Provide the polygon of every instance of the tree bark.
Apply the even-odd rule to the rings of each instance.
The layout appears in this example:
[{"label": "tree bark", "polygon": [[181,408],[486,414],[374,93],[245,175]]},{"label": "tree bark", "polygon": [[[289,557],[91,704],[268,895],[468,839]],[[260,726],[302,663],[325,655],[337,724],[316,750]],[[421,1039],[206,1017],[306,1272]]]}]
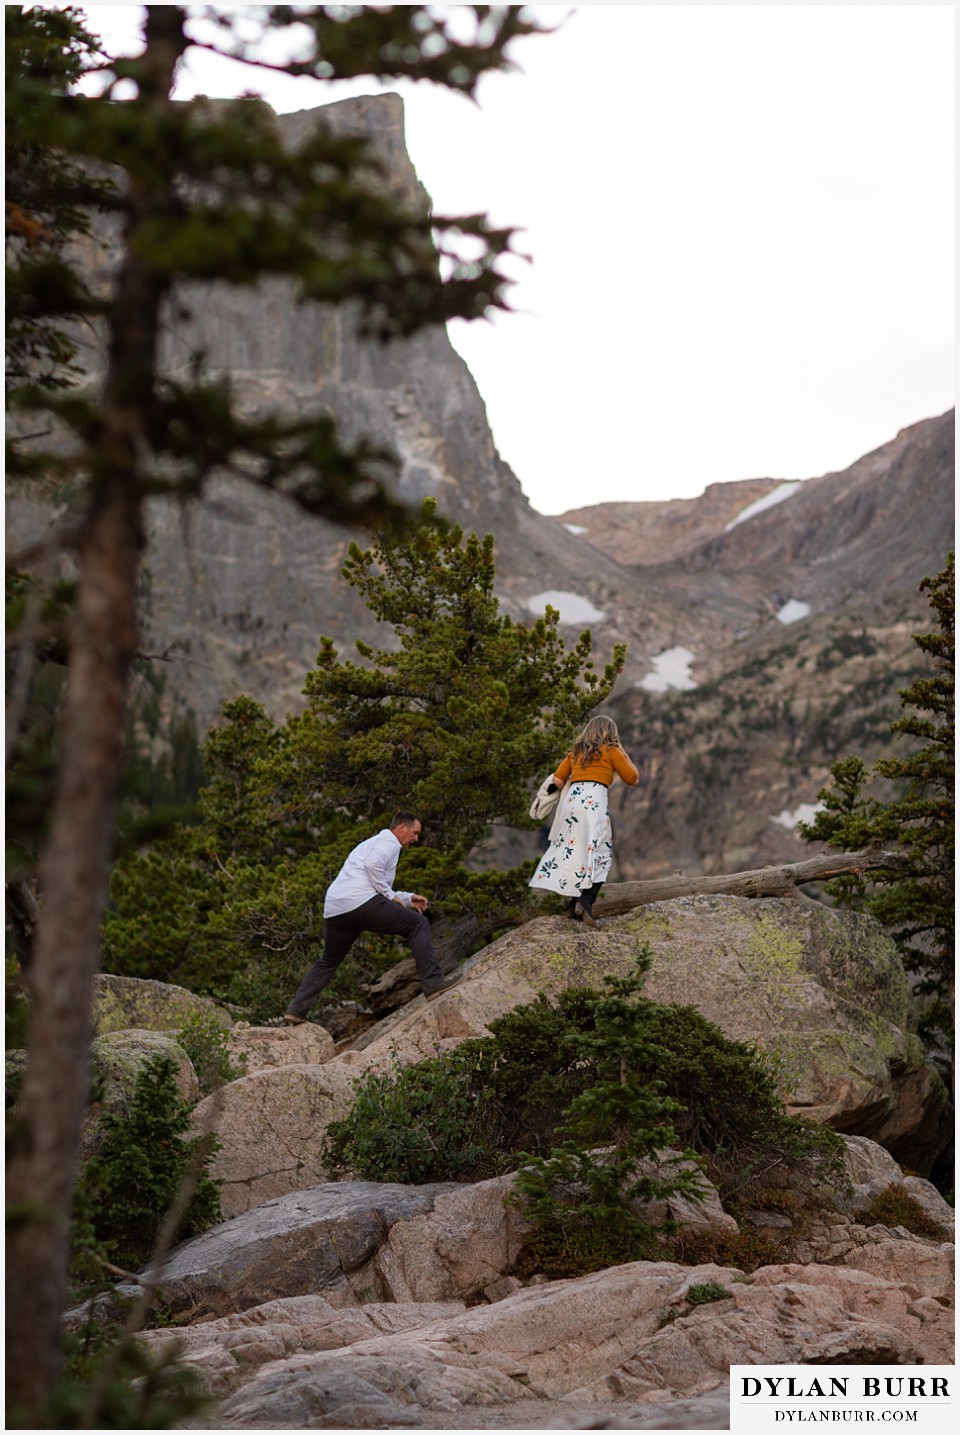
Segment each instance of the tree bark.
[{"label": "tree bark", "polygon": [[[41,921],[28,978],[31,998],[24,1083],[14,1131],[7,1189],[12,1221],[7,1253],[7,1390],[11,1424],[43,1428],[46,1402],[60,1366],[60,1322],[67,1295],[71,1191],[87,1091],[93,979],[99,966],[101,917],[106,899],[130,676],[137,647],[136,582],[144,539],[142,509],[147,484],[145,431],[154,389],[161,304],[170,285],[166,275],[136,257],[136,232],[147,217],[173,198],[162,156],[146,179],[131,175],[124,248],[108,335],[109,350],[98,438],[87,450],[88,483],[86,523],[78,546],[79,577],[70,629],[70,655],[50,837],[40,862]],[[148,7],[146,60],[140,81],[140,102],[155,115],[169,102],[175,66],[185,47],[180,7],[152,6]]]},{"label": "tree bark", "polygon": [[688,895],[717,894],[752,897],[773,897],[792,898],[802,895],[798,890],[802,885],[843,875],[897,867],[903,860],[895,853],[872,847],[861,852],[820,854],[797,863],[772,866],[729,874],[689,877],[681,875],[653,880],[606,884],[594,907],[594,915],[598,917],[615,916],[642,905]]}]

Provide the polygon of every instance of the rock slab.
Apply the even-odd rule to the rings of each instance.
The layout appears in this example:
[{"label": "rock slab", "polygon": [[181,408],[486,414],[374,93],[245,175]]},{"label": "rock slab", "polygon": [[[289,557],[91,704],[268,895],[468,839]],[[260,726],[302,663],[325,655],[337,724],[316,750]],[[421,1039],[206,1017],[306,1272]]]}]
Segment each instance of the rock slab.
[{"label": "rock slab", "polygon": [[[509,1410],[513,1429],[526,1425],[525,1413],[553,1409],[552,1427],[682,1428],[669,1420],[673,1404],[712,1410],[725,1396],[731,1363],[951,1363],[952,1314],[938,1302],[917,1297],[907,1285],[862,1272],[799,1266],[766,1267],[752,1276],[714,1265],[687,1269],[670,1263],[632,1263],[583,1277],[523,1288],[493,1305],[410,1307],[335,1308],[313,1296],[279,1302],[189,1331],[187,1354],[212,1390],[229,1391],[216,1413],[225,1428],[414,1428],[448,1424],[450,1428],[502,1425]],[[708,1305],[693,1305],[688,1298],[691,1287],[710,1283],[727,1293]],[[392,1329],[381,1326],[386,1310],[395,1310]],[[602,1416],[596,1423],[583,1417],[593,1408]],[[162,1331],[147,1338],[155,1342],[171,1338]],[[624,1423],[609,1416],[619,1408]]]}]

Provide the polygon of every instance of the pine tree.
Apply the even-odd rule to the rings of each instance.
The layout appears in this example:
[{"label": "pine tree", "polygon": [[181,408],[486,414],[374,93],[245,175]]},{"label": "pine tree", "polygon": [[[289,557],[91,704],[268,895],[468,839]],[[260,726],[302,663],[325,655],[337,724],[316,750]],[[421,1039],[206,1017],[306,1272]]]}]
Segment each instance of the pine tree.
[{"label": "pine tree", "polygon": [[387,815],[398,806],[415,810],[425,825],[424,846],[463,851],[484,836],[490,823],[526,823],[530,779],[557,761],[563,747],[594,707],[606,697],[623,665],[624,649],[618,645],[602,676],[593,671],[590,634],[586,630],[568,652],[558,630],[558,613],[550,608],[528,628],[501,614],[494,588],[495,562],[493,537],[464,536],[460,527],[437,521],[435,500],[426,500],[413,537],[386,534],[365,552],[352,544],[343,572],[378,619],[393,628],[396,646],[375,649],[358,642],[361,663],[339,659],[332,639],[323,639],[316,669],[306,677],[306,712],[291,719],[271,774],[295,809],[346,808],[356,822]]},{"label": "pine tree", "polygon": [[[555,1268],[581,1262],[584,1245],[605,1252],[600,1263],[656,1257],[657,1229],[635,1207],[679,1194],[695,1202],[703,1196],[695,1153],[684,1150],[679,1159],[659,1160],[661,1153],[676,1142],[673,1120],[684,1108],[664,1092],[665,1081],[649,1076],[662,1053],[655,1036],[655,1005],[641,995],[653,955],[646,946],[639,952],[634,972],[623,978],[604,976],[604,993],[592,993],[592,1030],[569,1037],[592,1079],[567,1108],[558,1134],[564,1139],[545,1156],[527,1156],[517,1173],[517,1198],[538,1228],[531,1245],[540,1260]],[[659,1230],[670,1230],[669,1222],[660,1224]]]},{"label": "pine tree", "polygon": [[[955,595],[954,556],[951,552],[942,571],[923,580],[919,590],[927,592],[939,628],[913,638],[918,648],[932,660],[933,673],[912,683],[899,694],[905,714],[890,727],[894,734],[915,740],[911,751],[880,760],[870,774],[860,758],[850,757],[832,767],[833,784],[818,794],[825,809],[800,829],[803,836],[841,849],[856,850],[873,845],[893,848],[901,859],[895,870],[875,878],[870,890],[862,880],[831,889],[842,902],[862,904],[892,930],[908,970],[918,977],[916,993],[937,998],[926,1018],[926,1031],[950,1033],[953,983],[955,903],[954,871],[955,853],[954,785],[955,781]],[[893,783],[893,797],[887,801],[863,794],[871,775]]]},{"label": "pine tree", "polygon": [[[36,131],[32,111],[64,93],[99,58],[97,43],[74,9],[48,10],[41,17],[26,7],[6,7],[6,92],[14,101],[7,106],[5,222],[6,389],[7,399],[26,383],[50,391],[76,386],[82,376],[73,325],[78,318],[102,314],[104,306],[68,259],[71,241],[91,235],[93,210],[110,205],[116,191],[112,180],[95,174],[65,148],[48,144]],[[8,473],[47,471],[49,455],[32,464],[16,440],[7,442]]]},{"label": "pine tree", "polygon": [[[186,6],[147,5],[143,53],[105,66],[106,89],[99,99],[73,99],[67,91],[87,57],[62,36],[58,10],[7,6],[7,109],[22,219],[14,263],[21,366],[9,401],[36,434],[56,426],[59,447],[19,443],[20,468],[70,488],[76,517],[65,538],[76,564],[77,584],[69,621],[67,674],[48,839],[39,864],[42,916],[30,973],[31,1005],[21,1123],[8,1168],[8,1192],[19,1214],[8,1246],[7,1277],[18,1314],[7,1337],[13,1422],[36,1426],[59,1364],[60,1320],[66,1286],[66,1216],[87,1081],[89,1017],[121,777],[131,673],[138,652],[137,595],[148,496],[166,494],[185,500],[201,493],[209,474],[227,469],[328,519],[370,523],[405,512],[389,490],[396,458],[362,438],[347,444],[330,418],[240,414],[228,386],[206,374],[200,353],[180,380],[162,374],[159,340],[178,286],[189,282],[253,285],[266,276],[287,276],[303,301],[351,305],[365,333],[385,341],[455,317],[474,318],[506,305],[502,260],[512,235],[483,218],[432,215],[387,192],[380,165],[364,141],[320,127],[298,148],[285,147],[268,107],[251,98],[220,107],[172,101],[176,69],[190,45]],[[508,43],[539,28],[517,7],[375,7],[280,6],[244,11],[276,52],[292,51],[291,31],[310,42],[282,70],[326,80],[367,74],[426,79],[472,97],[481,74],[508,67]],[[100,210],[115,218],[120,246],[109,295],[98,300],[107,363],[99,393],[63,386],[72,354],[57,347],[87,300],[67,253],[56,252],[58,285],[41,285],[29,274],[31,226],[58,215],[75,234]],[[256,67],[277,68],[232,14],[224,14],[209,48]],[[42,170],[48,182],[40,203],[29,197],[27,181]],[[117,181],[92,193],[86,180],[105,173]],[[113,90],[122,81],[136,96],[118,103]],[[71,62],[47,63],[67,48]]]},{"label": "pine tree", "polygon": [[[423,843],[403,856],[403,886],[428,893],[438,915],[481,917],[515,903],[529,873],[470,873],[463,860],[493,823],[528,826],[530,784],[553,766],[587,716],[610,692],[625,659],[618,644],[601,676],[594,669],[588,630],[567,650],[554,609],[525,627],[501,612],[496,595],[494,545],[438,518],[434,501],[426,500],[413,533],[385,533],[366,551],[352,544],[343,572],[394,639],[389,648],[357,643],[359,661],[340,659],[331,640],[323,638],[316,667],[305,677],[307,707],[277,727],[249,697],[225,704],[224,722],[209,735],[203,756],[210,782],[200,795],[198,822],[148,851],[117,864],[104,931],[107,964],[112,972],[178,982],[272,1015],[322,943],[323,894],[349,850],[404,808],[415,811],[423,823]],[[372,977],[393,958],[395,943],[370,943],[375,966],[364,966],[364,946],[358,948],[359,976]],[[178,893],[177,909],[156,929],[170,889]],[[348,964],[337,979],[340,990],[356,970]]]},{"label": "pine tree", "polygon": [[208,1137],[189,1137],[191,1108],[178,1091],[174,1058],[165,1052],[142,1063],[124,1112],[108,1111],[103,1117],[103,1137],[98,1155],[89,1162],[88,1176],[102,1196],[93,1216],[94,1231],[110,1259],[129,1269],[140,1269],[151,1256],[162,1221],[175,1199],[190,1166],[202,1156],[202,1166],[181,1227],[186,1236],[198,1234],[222,1220],[219,1184],[206,1171],[219,1146]]}]

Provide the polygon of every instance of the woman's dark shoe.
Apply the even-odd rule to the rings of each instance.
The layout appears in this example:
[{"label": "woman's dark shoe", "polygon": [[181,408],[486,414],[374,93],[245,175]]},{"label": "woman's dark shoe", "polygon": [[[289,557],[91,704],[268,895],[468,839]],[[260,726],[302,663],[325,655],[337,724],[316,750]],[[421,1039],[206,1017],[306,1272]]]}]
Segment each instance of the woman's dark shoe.
[{"label": "woman's dark shoe", "polygon": [[598,924],[593,915],[589,905],[582,900],[576,902],[575,911],[576,919],[580,920],[585,925],[594,930],[598,930]]}]

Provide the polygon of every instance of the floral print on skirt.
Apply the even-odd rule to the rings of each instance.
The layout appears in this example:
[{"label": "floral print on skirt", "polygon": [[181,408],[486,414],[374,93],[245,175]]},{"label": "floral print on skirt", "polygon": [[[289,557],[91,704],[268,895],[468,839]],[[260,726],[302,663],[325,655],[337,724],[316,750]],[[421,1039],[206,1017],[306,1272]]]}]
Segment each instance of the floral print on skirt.
[{"label": "floral print on skirt", "polygon": [[572,783],[562,801],[563,805],[552,839],[529,884],[531,888],[551,891],[567,896],[577,896],[585,889],[605,881],[612,864],[612,828],[608,813],[607,786],[594,780]]}]

